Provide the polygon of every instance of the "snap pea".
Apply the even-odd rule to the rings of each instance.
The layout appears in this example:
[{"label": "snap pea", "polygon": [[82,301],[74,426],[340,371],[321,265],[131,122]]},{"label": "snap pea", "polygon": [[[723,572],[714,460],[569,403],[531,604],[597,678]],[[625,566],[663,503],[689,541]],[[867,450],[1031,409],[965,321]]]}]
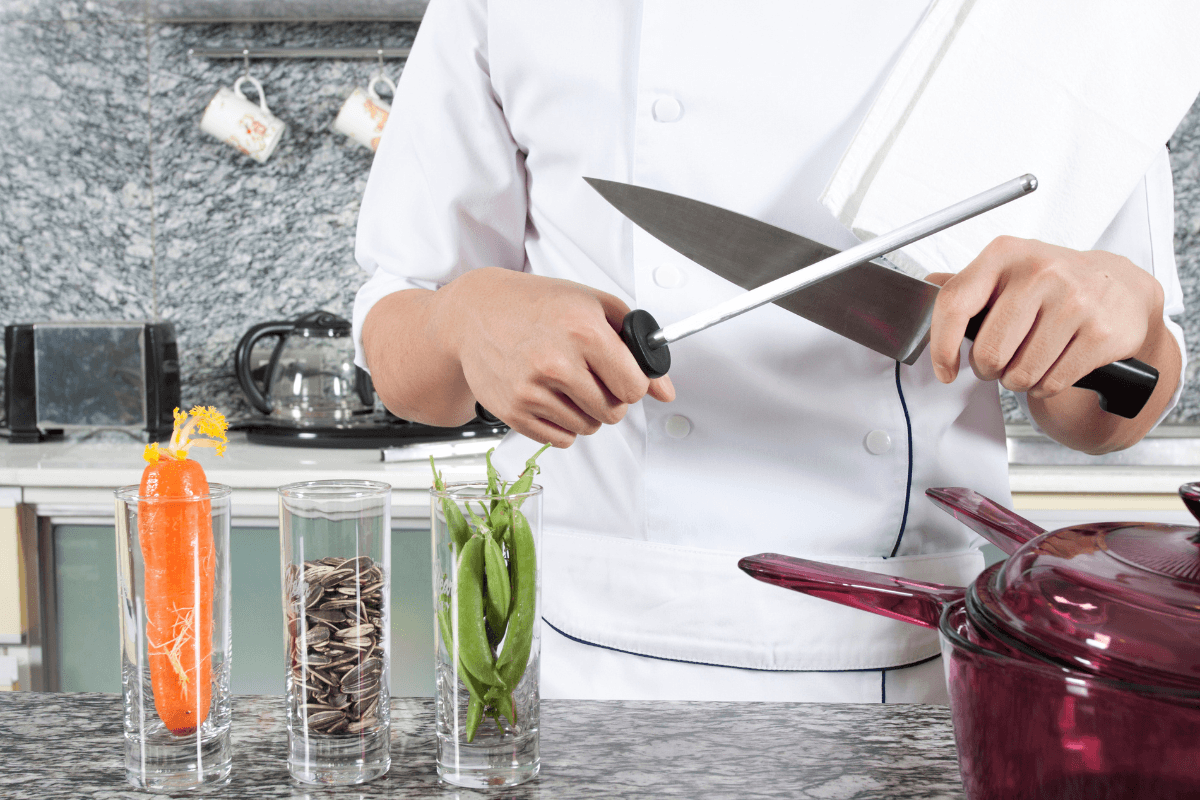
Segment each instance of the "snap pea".
[{"label": "snap pea", "polygon": [[496,448],[492,448],[487,451],[485,457],[487,472],[487,478],[488,494],[492,498],[490,509],[494,509],[499,501],[497,497],[500,493],[499,480],[500,482],[499,473],[493,465],[491,459],[492,454]]},{"label": "snap pea", "polygon": [[457,585],[458,609],[457,638],[460,658],[467,671],[486,684],[497,685],[502,682],[497,673],[486,631],[482,587],[484,571],[483,557],[484,537],[474,536],[466,544],[459,559]]},{"label": "snap pea", "polygon": [[[519,495],[529,491],[532,486],[534,476],[540,469],[536,463],[536,459],[551,446],[548,442],[540,448],[536,453],[527,460],[525,468],[514,484],[508,490],[508,495]],[[513,504],[519,508],[525,498],[515,498]]]},{"label": "snap pea", "polygon": [[[460,551],[471,536],[469,528],[456,504],[449,497],[443,497],[441,501],[444,515],[453,541]],[[443,479],[436,469],[432,456],[430,456],[431,469],[433,467],[435,489],[445,492],[445,485]]]},{"label": "snap pea", "polygon": [[519,512],[514,512],[511,553],[512,567],[512,594],[514,599],[506,636],[501,652],[497,659],[496,668],[502,685],[510,690],[516,687],[524,673],[528,662],[532,644],[532,635],[536,611],[536,555],[534,539],[528,520]]},{"label": "snap pea", "polygon": [[511,725],[515,725],[515,713],[513,700],[511,692],[499,687],[494,687],[489,689],[485,696],[485,701],[490,705],[496,708],[508,720]]},{"label": "snap pea", "polygon": [[[452,629],[449,617],[449,609],[444,605],[440,605],[437,611],[437,618],[440,632],[447,654],[452,662],[454,658],[454,649]],[[458,673],[471,695],[483,697],[488,689],[479,683],[475,677],[462,665],[460,657]],[[449,595],[443,595],[445,604],[449,602]]]},{"label": "snap pea", "polygon": [[508,619],[511,595],[508,570],[500,544],[493,538],[487,538],[484,545],[484,559],[487,582],[486,602],[489,623],[498,629],[498,635],[502,635],[503,629]]},{"label": "snap pea", "polygon": [[479,725],[482,720],[484,712],[484,702],[482,698],[472,693],[469,699],[465,725],[465,738],[468,743],[473,741]]}]

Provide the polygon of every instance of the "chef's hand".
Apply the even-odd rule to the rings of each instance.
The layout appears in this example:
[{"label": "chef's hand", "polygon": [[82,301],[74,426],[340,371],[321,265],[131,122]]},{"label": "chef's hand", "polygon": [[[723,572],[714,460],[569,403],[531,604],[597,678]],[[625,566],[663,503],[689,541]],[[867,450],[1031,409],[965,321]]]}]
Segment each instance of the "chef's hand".
[{"label": "chef's hand", "polygon": [[[669,377],[648,380],[617,333],[629,308],[618,297],[577,283],[497,268],[469,271],[437,291],[408,290],[385,297],[375,305],[364,323],[363,342],[378,392],[390,409],[404,418],[441,425],[461,424],[471,418],[476,400],[517,432],[540,442],[567,448],[577,436],[595,433],[602,424],[614,424],[622,419],[630,406],[647,394],[661,401],[673,401],[675,393]],[[419,353],[404,353],[406,347],[420,348]]]},{"label": "chef's hand", "polygon": [[[958,375],[960,348],[969,319],[984,308],[990,308],[969,352],[970,365],[980,380],[996,380],[1013,392],[1026,392],[1031,413],[1045,432],[1068,446],[1096,454],[1133,445],[1153,426],[1175,390],[1181,363],[1177,343],[1163,322],[1164,290],[1153,276],[1124,257],[1102,251],[1082,252],[1035,241],[999,236],[957,275],[934,273],[925,279],[942,287],[933,310],[930,347],[935,375],[946,384]],[[1159,369],[1159,384],[1143,411],[1132,421],[1100,411],[1094,392],[1073,387],[1075,382],[1099,366],[1133,356]]]}]

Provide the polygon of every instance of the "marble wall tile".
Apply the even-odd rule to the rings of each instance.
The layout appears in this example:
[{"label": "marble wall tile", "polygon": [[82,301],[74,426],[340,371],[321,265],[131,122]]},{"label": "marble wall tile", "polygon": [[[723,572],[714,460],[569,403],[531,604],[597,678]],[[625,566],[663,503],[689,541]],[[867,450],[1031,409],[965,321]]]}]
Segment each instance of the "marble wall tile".
[{"label": "marble wall tile", "polygon": [[[243,70],[240,61],[187,58],[187,48],[238,45],[245,42],[258,46],[410,47],[417,25],[402,23],[340,23],[336,24],[152,25],[151,82],[154,145],[156,252],[159,314],[175,323],[179,332],[185,404],[200,402],[220,407],[235,417],[251,412],[233,375],[233,350],[244,331],[257,322],[290,318],[320,308],[349,317],[355,292],[364,279],[352,256],[359,203],[372,160],[371,152],[330,129],[341,103],[356,85],[364,85],[376,66],[372,61],[298,60],[253,62],[251,73],[262,82],[271,110],[289,126],[271,160],[262,165],[198,130],[204,106],[221,85],[231,85]],[[402,61],[389,61],[386,72],[394,78],[401,72]]]},{"label": "marble wall tile", "polygon": [[0,21],[22,20],[27,21],[139,20],[144,20],[148,0],[0,0]]},{"label": "marble wall tile", "polygon": [[148,0],[148,14],[153,19],[176,21],[185,20],[213,21],[220,20],[387,20],[421,18],[429,0]]},{"label": "marble wall tile", "polygon": [[154,318],[152,249],[149,129],[144,26],[131,22],[27,23],[0,23],[0,107],[0,198],[0,321],[7,323],[38,320]]},{"label": "marble wall tile", "polygon": [[1175,190],[1175,250],[1186,312],[1179,321],[1184,329],[1188,360],[1185,389],[1176,408],[1168,418],[1167,422],[1195,424],[1200,421],[1200,100],[1198,100],[1183,121],[1170,141],[1172,167]]}]

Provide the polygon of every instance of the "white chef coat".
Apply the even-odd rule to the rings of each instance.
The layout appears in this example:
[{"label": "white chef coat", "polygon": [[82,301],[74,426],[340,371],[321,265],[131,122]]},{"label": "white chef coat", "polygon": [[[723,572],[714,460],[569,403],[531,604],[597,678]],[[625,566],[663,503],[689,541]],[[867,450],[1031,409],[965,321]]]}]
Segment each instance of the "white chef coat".
[{"label": "white chef coat", "polygon": [[[642,401],[621,422],[543,456],[542,685],[544,696],[770,700],[937,700],[945,697],[935,633],[756,582],[736,569],[739,556],[770,551],[962,586],[983,567],[978,538],[921,496],[931,486],[965,486],[1010,505],[1003,424],[995,382],[981,383],[966,368],[951,386],[936,381],[928,355],[905,367],[774,306],[766,306],[671,346],[676,402]],[[820,205],[817,198],[895,58],[926,8],[926,0],[774,0],[737,5],[705,0],[433,0],[399,85],[363,201],[355,255],[371,277],[358,294],[353,319],[361,366],[361,322],[375,301],[394,290],[439,287],[472,268],[496,266],[577,281],[612,293],[666,324],[740,292],[633,226],[581,180],[587,175],[662,189],[723,206],[841,248],[857,243]],[[1173,303],[1179,293],[1170,240],[1170,174],[1163,155],[1100,242],[1159,275]],[[501,471],[514,476],[535,445],[513,433],[496,452]]]}]

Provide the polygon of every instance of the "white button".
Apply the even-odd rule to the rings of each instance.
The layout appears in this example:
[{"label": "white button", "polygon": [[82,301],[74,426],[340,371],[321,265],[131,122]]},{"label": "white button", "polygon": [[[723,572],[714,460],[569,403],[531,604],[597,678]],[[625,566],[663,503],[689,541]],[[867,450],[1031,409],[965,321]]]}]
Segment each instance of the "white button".
[{"label": "white button", "polygon": [[678,100],[672,97],[664,97],[656,99],[652,106],[652,114],[654,119],[659,122],[669,123],[677,121],[681,118],[683,111],[682,107]]},{"label": "white button", "polygon": [[869,452],[876,455],[880,455],[886,453],[891,449],[892,443],[890,435],[886,432],[882,430],[873,430],[867,434],[864,440],[864,445]]},{"label": "white button", "polygon": [[684,273],[674,265],[666,264],[659,267],[654,271],[653,276],[655,281],[660,287],[667,288],[676,288],[680,286],[684,283]]},{"label": "white button", "polygon": [[681,439],[689,435],[692,427],[690,421],[685,416],[679,415],[672,415],[665,420],[664,426],[666,434],[672,438]]}]

